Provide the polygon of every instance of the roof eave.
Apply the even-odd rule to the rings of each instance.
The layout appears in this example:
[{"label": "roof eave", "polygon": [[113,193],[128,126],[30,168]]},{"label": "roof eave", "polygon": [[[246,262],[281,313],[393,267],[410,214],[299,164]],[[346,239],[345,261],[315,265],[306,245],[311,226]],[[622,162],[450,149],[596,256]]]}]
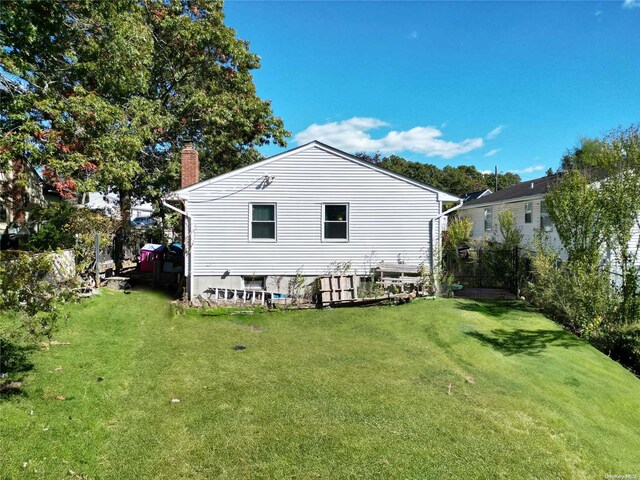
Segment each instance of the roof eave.
[{"label": "roof eave", "polygon": [[481,207],[500,204],[507,204],[530,200],[543,197],[547,193],[537,193],[532,195],[516,197],[508,199],[488,201],[485,200],[481,202],[475,203],[468,203],[463,206],[460,210]]}]

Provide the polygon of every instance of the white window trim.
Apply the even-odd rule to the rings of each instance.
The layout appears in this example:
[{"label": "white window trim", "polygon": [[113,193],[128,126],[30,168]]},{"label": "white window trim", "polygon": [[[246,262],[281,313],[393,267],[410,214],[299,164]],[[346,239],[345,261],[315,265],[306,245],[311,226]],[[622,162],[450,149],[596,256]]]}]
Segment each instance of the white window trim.
[{"label": "white window trim", "polygon": [[[350,238],[350,202],[327,202],[322,204],[321,211],[321,241],[329,243],[348,243]],[[325,207],[328,205],[346,205],[346,239],[334,238],[325,239]]]},{"label": "white window trim", "polygon": [[[524,203],[524,224],[533,224],[533,201],[529,201]],[[530,217],[530,221],[528,223],[527,220],[527,213],[529,213]],[[527,212],[527,206],[528,204],[530,208],[529,212]]]},{"label": "white window trim", "polygon": [[[493,230],[493,207],[485,207],[483,211],[483,230],[485,233],[488,232],[492,232]],[[487,216],[486,212],[488,211],[490,212],[491,224],[489,229],[487,229]]]},{"label": "white window trim", "polygon": [[[278,208],[276,202],[250,202],[248,206],[248,221],[249,225],[248,232],[249,236],[248,238],[249,242],[264,243],[272,243],[277,242],[278,235],[277,214]],[[254,205],[256,206],[265,205],[269,205],[274,207],[274,239],[268,238],[253,238],[252,226],[253,222],[252,215],[252,209]]]},{"label": "white window trim", "polygon": [[539,226],[540,230],[541,230],[546,233],[549,233],[553,231],[553,223],[547,209],[546,215],[544,215],[549,221],[549,225],[545,227],[542,225],[543,213],[543,201],[541,201],[540,204],[540,219]]}]

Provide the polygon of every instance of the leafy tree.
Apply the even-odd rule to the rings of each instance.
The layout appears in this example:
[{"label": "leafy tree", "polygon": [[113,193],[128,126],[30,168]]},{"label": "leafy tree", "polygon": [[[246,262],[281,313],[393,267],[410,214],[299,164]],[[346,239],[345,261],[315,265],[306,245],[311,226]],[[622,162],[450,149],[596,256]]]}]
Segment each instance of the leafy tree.
[{"label": "leafy tree", "polygon": [[[509,172],[503,173],[498,173],[498,190],[501,190],[517,184],[521,182],[521,177],[517,174]],[[495,174],[483,174],[484,176],[486,187],[494,191],[495,189]]]},{"label": "leafy tree", "polygon": [[[570,155],[564,157],[561,174],[558,181],[546,196],[547,207],[568,256],[568,261],[562,263],[543,246],[534,260],[535,281],[532,286],[535,301],[557,319],[583,335],[608,354],[640,372],[640,270],[638,266],[638,246],[631,244],[632,230],[640,231],[640,132],[637,125],[614,130],[601,139],[584,142]],[[612,253],[612,259],[605,255],[607,250]],[[612,277],[611,266],[617,270]]]},{"label": "leafy tree", "polygon": [[588,169],[597,166],[595,162],[596,156],[602,146],[602,142],[598,139],[584,137],[579,140],[578,145],[564,154],[561,160],[560,170],[565,171],[577,169],[582,170]]},{"label": "leafy tree", "polygon": [[593,184],[593,180],[585,173],[578,170],[569,170],[563,174],[561,178],[547,194],[545,198],[545,204],[561,241],[567,252],[569,261],[581,262],[590,269],[595,269],[599,265],[608,230],[606,212],[599,191]]},{"label": "leafy tree", "polygon": [[640,231],[640,128],[637,124],[625,129],[620,128],[611,132],[604,138],[594,156],[597,168],[603,172],[603,179],[598,184],[598,192],[605,220],[606,242],[610,251],[614,253],[616,265],[620,268],[620,293],[623,300],[620,307],[619,316],[625,323],[640,322],[640,244],[631,245],[632,233]]},{"label": "leafy tree", "polygon": [[31,215],[34,220],[39,226],[39,230],[30,236],[26,245],[27,249],[34,251],[43,251],[53,249],[73,249],[77,273],[83,275],[94,261],[95,235],[99,235],[100,247],[105,248],[111,246],[113,236],[117,227],[116,223],[112,218],[101,213],[84,208],[78,208],[66,202],[55,202],[32,210]]},{"label": "leafy tree", "polygon": [[70,293],[66,286],[52,283],[53,262],[49,254],[31,254],[23,252],[9,252],[5,251],[0,254],[0,326],[0,373],[17,371],[27,366],[27,353],[34,348],[43,336],[50,339],[59,320],[67,316],[59,310],[61,302],[70,299]]},{"label": "leafy tree", "polygon": [[458,248],[468,243],[471,237],[473,226],[473,224],[471,220],[465,217],[453,217],[449,222],[445,237],[444,238],[444,252],[445,258],[453,260],[455,263],[459,263],[460,259],[458,253]]},{"label": "leafy tree", "polygon": [[7,1],[1,2],[2,34],[1,68],[3,105],[0,113],[6,126],[0,137],[0,157],[5,163],[17,160],[44,166],[44,175],[67,197],[79,191],[114,189],[120,193],[123,227],[127,230],[131,197],[136,196],[157,202],[164,193],[178,186],[179,168],[178,149],[188,139],[199,150],[201,170],[204,176],[216,175],[261,159],[257,147],[272,142],[284,145],[287,134],[281,120],[273,115],[270,103],[257,97],[250,71],[260,67],[259,57],[249,51],[248,43],[237,38],[234,30],[225,25],[221,2],[206,0],[132,0],[59,2],[55,0]]},{"label": "leafy tree", "polygon": [[520,246],[523,236],[522,232],[518,226],[515,218],[513,214],[510,210],[503,210],[498,213],[498,226],[502,239],[503,246],[509,249],[512,249]]},{"label": "leafy tree", "polygon": [[[356,156],[371,163],[391,171],[442,190],[461,196],[476,191],[495,188],[495,176],[491,174],[483,174],[473,166],[460,166],[456,167],[446,166],[442,169],[430,164],[409,161],[401,157],[394,155],[387,157],[382,157],[380,153],[370,154],[359,152]],[[508,172],[503,174],[498,174],[498,187],[502,189],[519,183],[522,179],[516,174]]]}]

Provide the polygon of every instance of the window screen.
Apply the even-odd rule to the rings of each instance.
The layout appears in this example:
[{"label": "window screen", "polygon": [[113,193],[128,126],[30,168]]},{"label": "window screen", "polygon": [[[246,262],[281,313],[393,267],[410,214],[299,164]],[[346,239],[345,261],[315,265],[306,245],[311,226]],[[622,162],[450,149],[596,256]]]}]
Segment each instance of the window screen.
[{"label": "window screen", "polygon": [[324,239],[348,239],[348,204],[326,204],[324,207]]},{"label": "window screen", "polygon": [[275,204],[253,204],[251,207],[251,239],[276,239],[276,233]]}]

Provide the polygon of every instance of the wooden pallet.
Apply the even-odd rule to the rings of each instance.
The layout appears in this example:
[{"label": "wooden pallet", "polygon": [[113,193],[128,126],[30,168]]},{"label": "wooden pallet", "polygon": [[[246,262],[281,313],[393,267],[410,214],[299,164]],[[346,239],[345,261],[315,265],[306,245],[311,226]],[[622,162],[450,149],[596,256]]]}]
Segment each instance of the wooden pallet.
[{"label": "wooden pallet", "polygon": [[319,278],[320,284],[320,290],[319,290],[322,306],[328,306],[335,303],[349,301],[357,300],[357,291],[355,275],[348,276],[340,275],[341,276],[332,275],[328,276],[323,276]]}]

